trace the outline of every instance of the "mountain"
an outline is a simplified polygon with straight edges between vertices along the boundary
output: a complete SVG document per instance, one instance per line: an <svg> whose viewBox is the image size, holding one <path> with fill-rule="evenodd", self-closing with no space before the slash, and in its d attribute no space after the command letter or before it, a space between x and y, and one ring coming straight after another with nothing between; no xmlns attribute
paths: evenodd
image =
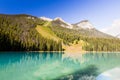
<svg viewBox="0 0 120 80"><path fill-rule="evenodd" d="M84 20L80 22L75 24L71 24L66 22L60 18L57 18L52 21L52 26L58 26L70 29L74 30L78 30L76 31L83 35L91 37L95 37L104 38L113 38L113 37L109 35L102 32L101 32L94 27L88 20Z"/></svg>
<svg viewBox="0 0 120 80"><path fill-rule="evenodd" d="M73 24L75 30L76 29L94 29L94 27L88 20L84 20L75 24Z"/></svg>
<svg viewBox="0 0 120 80"><path fill-rule="evenodd" d="M71 24L66 22L61 18L58 17L56 18L52 21L52 25L55 26L59 26L71 29L73 28L73 24L72 26Z"/></svg>
<svg viewBox="0 0 120 80"><path fill-rule="evenodd" d="M40 17L40 19L45 21L52 22L52 25L55 26L59 26L72 29L73 27L74 26L69 23L65 22L62 18L58 17L54 18L56 19L52 19L45 17Z"/></svg>
<svg viewBox="0 0 120 80"><path fill-rule="evenodd" d="M10 15L0 14L0 51L64 51L62 50L69 51L74 51L78 50L78 52L82 50L89 51L120 51L120 41L119 39L106 34L99 31L87 20L85 20L75 24L71 24L64 21L63 19L59 18L51 19L44 17L39 18L34 16L24 14L14 15ZM74 50L71 50L72 49Z"/></svg>
<svg viewBox="0 0 120 80"><path fill-rule="evenodd" d="M73 29L77 30L81 32L81 34L88 36L96 37L103 38L111 38L113 37L100 31L95 28L94 25L92 25L88 20L84 20L75 24L73 24Z"/></svg>

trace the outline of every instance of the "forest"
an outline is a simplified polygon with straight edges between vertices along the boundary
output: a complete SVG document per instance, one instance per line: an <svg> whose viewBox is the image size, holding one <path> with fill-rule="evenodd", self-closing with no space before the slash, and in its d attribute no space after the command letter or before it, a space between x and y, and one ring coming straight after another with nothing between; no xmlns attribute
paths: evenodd
<svg viewBox="0 0 120 80"><path fill-rule="evenodd" d="M58 42L55 41L50 39L47 39L40 35L35 29L36 25L41 25L45 22L37 18L32 16L23 14L19 15L5 15L1 14L0 17L0 51L61 51L62 49L61 45L62 46L60 41Z"/></svg>

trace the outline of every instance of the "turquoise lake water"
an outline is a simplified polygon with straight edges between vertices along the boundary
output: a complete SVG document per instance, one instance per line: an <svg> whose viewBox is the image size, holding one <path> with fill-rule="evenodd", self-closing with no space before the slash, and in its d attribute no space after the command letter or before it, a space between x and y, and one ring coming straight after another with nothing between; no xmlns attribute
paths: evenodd
<svg viewBox="0 0 120 80"><path fill-rule="evenodd" d="M76 74L77 71L80 75L81 74L80 71L82 71L82 74L89 73L90 73L94 70L86 70L85 68L91 65L97 68L96 74L97 74L96 76L102 72L116 67L120 67L120 53L89 53L91 52L84 54L66 54L62 52L0 52L0 80L55 80L62 79L69 75ZM92 68L87 68L90 69Z"/></svg>

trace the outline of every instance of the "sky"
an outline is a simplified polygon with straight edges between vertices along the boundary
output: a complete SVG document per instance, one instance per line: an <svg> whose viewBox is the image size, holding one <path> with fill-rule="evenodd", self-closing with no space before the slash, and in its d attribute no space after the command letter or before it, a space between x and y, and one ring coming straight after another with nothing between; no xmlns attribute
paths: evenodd
<svg viewBox="0 0 120 80"><path fill-rule="evenodd" d="M118 26L120 26L120 5L120 0L0 0L0 13L5 14L28 14L33 15L39 17L43 16L48 17L54 19L56 17L60 17L64 19L66 21L70 23L76 23L81 21L82 20L88 20L98 29L105 32L109 33L109 28L113 27L114 28L115 21L117 20L118 22L117 26ZM119 31L120 29L120 27L119 27Z"/></svg>

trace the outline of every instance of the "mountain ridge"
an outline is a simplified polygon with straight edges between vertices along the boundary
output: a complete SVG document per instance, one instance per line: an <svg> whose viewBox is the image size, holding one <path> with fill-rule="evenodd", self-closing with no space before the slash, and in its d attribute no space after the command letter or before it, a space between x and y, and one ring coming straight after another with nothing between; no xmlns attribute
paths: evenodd
<svg viewBox="0 0 120 80"><path fill-rule="evenodd" d="M83 20L74 24L71 24L65 21L61 18L59 17L55 17L57 18L52 19L45 17L40 17L40 19L42 19L46 21L52 21L50 22L55 21L57 21L62 22L68 26L71 26L66 28L68 28L73 29L74 27L75 26L76 26L83 29L93 29L94 28L93 25L88 21L90 20ZM86 25L87 23L87 27ZM65 27L64 25L63 27Z"/></svg>
<svg viewBox="0 0 120 80"><path fill-rule="evenodd" d="M61 20L57 19L59 20L55 20L51 21L53 27L54 26L58 26L70 29L79 31L80 33L81 31L81 34L89 36L90 36L94 37L92 36L96 37L100 37L109 38L113 38L113 36L109 35L98 30L87 20L84 20L74 24L70 24L69 22L69 24L63 20L59 19ZM78 24L81 24L79 26L75 26Z"/></svg>
<svg viewBox="0 0 120 80"><path fill-rule="evenodd" d="M90 20L83 20L79 22L72 25L78 29L94 29L95 27L88 21Z"/></svg>
<svg viewBox="0 0 120 80"><path fill-rule="evenodd" d="M113 36L110 35L105 33L104 33L100 31L95 28L94 25L89 20L83 20L74 24L71 24L65 21L62 18L59 17L57 17L53 19L47 18L46 21L50 21L52 23L52 26L60 26L60 27L65 27L66 28L77 30L81 32L81 34L84 34L87 33L88 35L91 35L96 37L100 37L101 36L101 37L107 37L108 36L110 38L110 37L113 38ZM47 19L50 19L50 20L47 20ZM92 34L93 32L94 34ZM44 20L44 19L43 19ZM96 35L95 35L96 34Z"/></svg>

